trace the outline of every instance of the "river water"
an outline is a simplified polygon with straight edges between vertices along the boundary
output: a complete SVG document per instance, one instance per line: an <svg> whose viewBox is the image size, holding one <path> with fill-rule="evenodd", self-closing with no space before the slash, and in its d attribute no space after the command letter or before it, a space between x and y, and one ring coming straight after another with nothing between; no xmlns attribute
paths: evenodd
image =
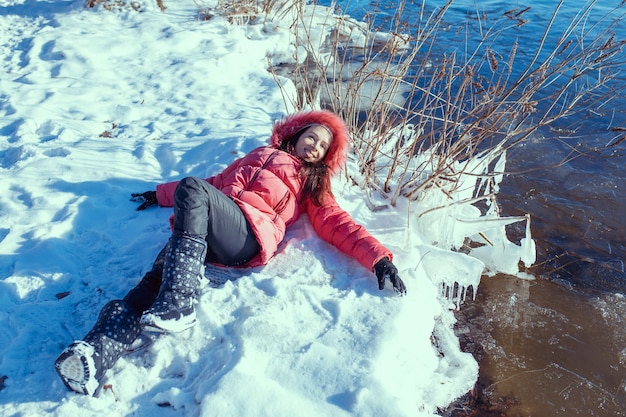
<svg viewBox="0 0 626 417"><path fill-rule="evenodd" d="M531 271L537 277L531 281L507 276L483 277L475 300L466 301L458 312L457 332L463 349L474 354L480 365L479 380L474 390L440 414L454 416L626 416L626 274L624 264L626 257L626 202L625 189L626 141L615 147L602 148L626 135L620 128L626 127L626 98L619 96L599 110L589 111L561 120L549 129L540 130L521 147L507 154L507 171L512 172L503 181L498 197L504 215L531 215L533 237L537 245L537 262ZM501 16L509 10L526 10L522 16L527 22L513 32L522 47L516 64L524 68L524 48L532 51L558 3L550 0L530 0L525 2L488 0L479 1L457 0L445 16L448 39L443 33L441 49L459 47L466 39L455 39L476 16ZM353 0L339 5L344 12L358 19L373 11L392 15L393 3ZM577 0L564 1L553 26L555 34L563 30L585 3ZM586 24L593 25L594 20L624 1L602 0ZM560 163L573 144L585 144L581 149L601 148L565 163ZM408 21L418 20L421 3L408 1L402 15ZM616 36L626 35L626 20L622 10ZM626 82L625 73L612 82L621 89ZM500 38L502 49L510 48L513 38ZM440 3L431 2L426 8L431 10Z"/></svg>
<svg viewBox="0 0 626 417"><path fill-rule="evenodd" d="M584 141L591 147L608 143L617 136L608 126L626 126L626 100L617 97L604 111L583 113L572 120L564 119L551 129L539 131L536 138L508 156L507 170L517 173L505 177L498 198L504 213L510 215L531 213L533 238L537 241L538 261L533 270L537 280L523 281L510 277L483 278L475 301L466 304L459 313L459 333L467 351L474 353L480 363L480 377L475 394L461 400L457 406L469 406L473 413L457 411L457 415L557 416L626 416L626 281L624 263L626 256L626 222L622 214L626 212L625 152L623 146L585 155L565 164L558 164L569 149L567 145L553 140L565 131L573 131L564 139ZM540 25L555 3L533 1L541 12L529 15ZM570 1L563 14L572 16L582 3ZM622 21L622 34L626 34L626 22ZM531 169L555 164L549 169ZM616 81L624 84L626 78Z"/></svg>

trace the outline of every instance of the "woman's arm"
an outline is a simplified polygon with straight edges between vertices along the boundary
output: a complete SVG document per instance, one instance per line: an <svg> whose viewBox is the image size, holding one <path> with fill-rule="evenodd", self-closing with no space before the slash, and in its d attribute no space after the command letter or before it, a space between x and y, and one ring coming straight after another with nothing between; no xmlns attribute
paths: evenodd
<svg viewBox="0 0 626 417"><path fill-rule="evenodd" d="M386 257L392 260L394 255L361 225L355 222L348 212L342 209L332 197L327 197L323 206L317 206L311 202L307 201L307 213L312 224L318 235L344 253L353 257L369 270L373 270L374 265L382 259Z"/></svg>
<svg viewBox="0 0 626 417"><path fill-rule="evenodd" d="M404 283L398 275L398 270L392 262L393 256L391 252L362 226L355 222L349 214L339 206L331 196L327 196L324 206L317 206L308 200L306 208L307 213L314 228L320 237L333 245L344 253L355 258L365 267L376 274L380 290L384 289L385 283L388 279L392 283L394 290L401 295L406 295L406 288Z"/></svg>

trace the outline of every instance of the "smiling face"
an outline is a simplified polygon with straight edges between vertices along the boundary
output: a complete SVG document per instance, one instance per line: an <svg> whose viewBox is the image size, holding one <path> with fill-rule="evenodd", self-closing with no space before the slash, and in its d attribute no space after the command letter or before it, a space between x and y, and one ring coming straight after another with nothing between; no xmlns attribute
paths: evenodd
<svg viewBox="0 0 626 417"><path fill-rule="evenodd" d="M324 159L333 140L331 134L328 129L320 125L313 125L306 129L300 136L295 145L294 154L299 158L307 162L314 163L318 162Z"/></svg>

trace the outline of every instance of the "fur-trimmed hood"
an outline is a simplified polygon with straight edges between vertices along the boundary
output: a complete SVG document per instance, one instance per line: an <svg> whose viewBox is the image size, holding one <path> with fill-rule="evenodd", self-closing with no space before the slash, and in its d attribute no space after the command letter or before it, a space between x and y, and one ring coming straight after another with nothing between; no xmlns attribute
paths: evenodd
<svg viewBox="0 0 626 417"><path fill-rule="evenodd" d="M285 141L290 139L301 130L311 125L318 124L325 126L331 131L333 138L330 148L324 160L333 174L338 172L344 163L349 145L349 136L347 127L344 121L338 116L331 111L323 110L317 111L303 111L292 114L275 123L272 132L270 139L270 144L274 147L278 147Z"/></svg>

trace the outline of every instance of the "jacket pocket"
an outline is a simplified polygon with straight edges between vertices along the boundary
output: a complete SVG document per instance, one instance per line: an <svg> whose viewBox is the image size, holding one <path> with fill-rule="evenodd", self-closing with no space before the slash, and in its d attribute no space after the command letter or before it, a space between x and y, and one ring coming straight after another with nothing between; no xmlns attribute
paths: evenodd
<svg viewBox="0 0 626 417"><path fill-rule="evenodd" d="M279 215L283 213L285 210L290 199L290 192L286 191L282 198L274 205L273 209L275 213Z"/></svg>

